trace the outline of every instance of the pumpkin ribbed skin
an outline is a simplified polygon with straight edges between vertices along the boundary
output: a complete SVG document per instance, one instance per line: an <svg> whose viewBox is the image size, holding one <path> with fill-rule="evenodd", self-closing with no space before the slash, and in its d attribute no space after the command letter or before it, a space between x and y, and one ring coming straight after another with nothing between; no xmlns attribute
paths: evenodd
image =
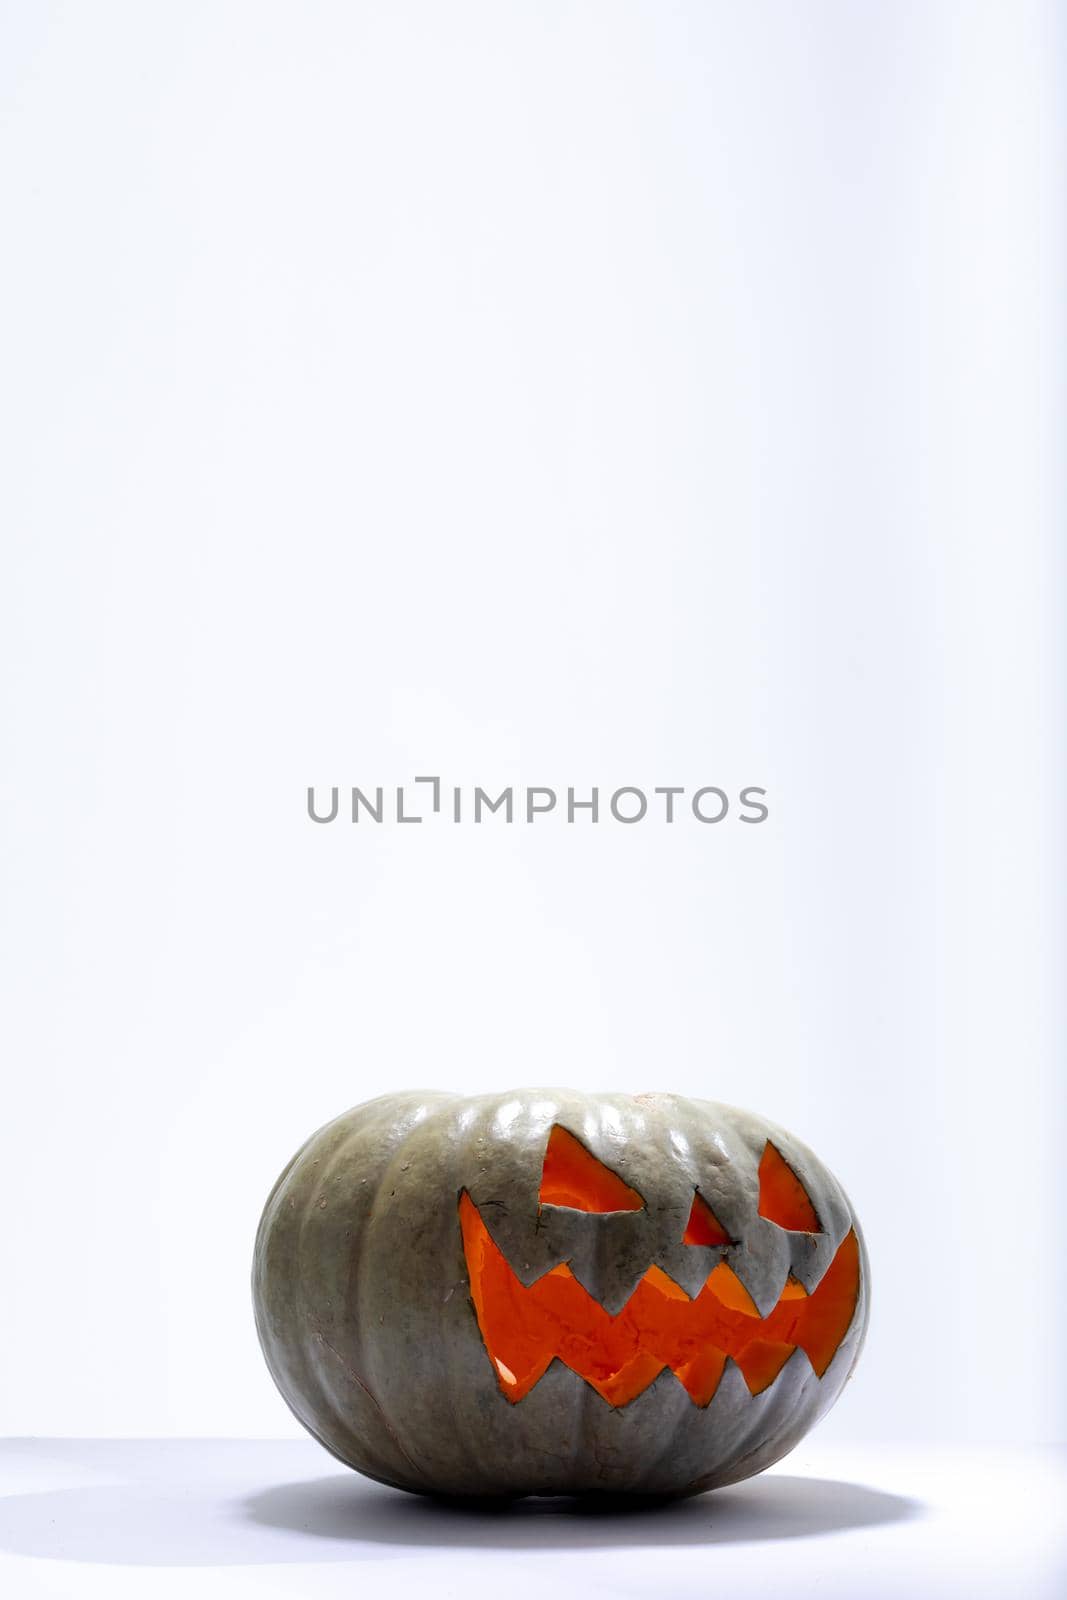
<svg viewBox="0 0 1067 1600"><path fill-rule="evenodd" d="M868 1315L868 1269L859 1228L842 1188L812 1153L785 1131L741 1110L664 1094L634 1096L526 1089L472 1098L428 1091L389 1095L354 1108L313 1135L286 1167L267 1200L255 1246L253 1289L258 1334L272 1375L297 1418L338 1458L367 1475L408 1490L464 1495L693 1493L748 1477L784 1455L833 1403L857 1361ZM859 1239L860 1279L852 1321L821 1379L798 1348L768 1388L754 1396L731 1360L709 1405L697 1405L669 1369L625 1405L613 1406L558 1359L518 1404L503 1394L475 1315L458 1217L460 1194L467 1191L515 1275L528 1286L562 1261L612 1316L619 1312L651 1263L695 1296L714 1262L725 1257L764 1317L772 1310L789 1276L813 1292L850 1229ZM642 1210L592 1214L537 1203L546 1141L558 1124L644 1199ZM759 1161L769 1140L799 1178L822 1226L819 1234L787 1231L759 1215ZM697 1188L734 1242L724 1250L688 1247L681 1241Z"/></svg>

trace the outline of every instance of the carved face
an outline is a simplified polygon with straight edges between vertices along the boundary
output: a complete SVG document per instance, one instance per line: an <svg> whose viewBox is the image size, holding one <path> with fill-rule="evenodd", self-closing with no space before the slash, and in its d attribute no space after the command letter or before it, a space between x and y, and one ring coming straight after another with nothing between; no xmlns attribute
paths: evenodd
<svg viewBox="0 0 1067 1600"><path fill-rule="evenodd" d="M294 1412L335 1455L373 1476L409 1489L470 1495L693 1492L744 1478L783 1456L835 1401L858 1356L867 1319L867 1266L857 1222L842 1188L812 1152L781 1128L727 1106L670 1095L584 1094L561 1089L523 1089L473 1098L421 1093L392 1095L356 1108L311 1137L282 1175L265 1208L257 1242L254 1281L258 1331L273 1374Z"/></svg>
<svg viewBox="0 0 1067 1600"><path fill-rule="evenodd" d="M692 1295L661 1266L651 1262L621 1308L612 1314L580 1282L567 1262L559 1264L527 1286L516 1276L467 1191L460 1194L459 1215L472 1296L483 1341L505 1397L520 1403L557 1357L614 1407L628 1405L667 1367L674 1373L696 1405L707 1406L716 1392L728 1357L737 1364L752 1395L764 1392L798 1347L804 1351L816 1376L822 1378L854 1318L859 1290L859 1244L851 1228L811 1293L790 1273L773 1308L763 1316L729 1260L744 1242L732 1237L696 1188L680 1242L699 1262L700 1286ZM539 1194L539 1220L557 1209L599 1216L644 1211L645 1199L558 1123L547 1141ZM759 1165L759 1216L789 1232L818 1235L823 1229L803 1185L773 1143L766 1141Z"/></svg>

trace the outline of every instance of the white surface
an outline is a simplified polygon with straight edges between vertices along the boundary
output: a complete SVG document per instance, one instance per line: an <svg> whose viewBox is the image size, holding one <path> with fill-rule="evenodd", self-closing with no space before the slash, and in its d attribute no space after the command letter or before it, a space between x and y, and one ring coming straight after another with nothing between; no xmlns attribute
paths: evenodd
<svg viewBox="0 0 1067 1600"><path fill-rule="evenodd" d="M614 1514L577 1512L552 1502L527 1502L497 1513L460 1510L391 1491L344 1471L310 1441L169 1440L9 1441L0 1446L0 1585L9 1596L198 1596L511 1595L526 1600L604 1595L655 1597L724 1594L877 1600L881 1597L1060 1600L1067 1578L1062 1514L1067 1480L1064 1458L1051 1452L870 1452L803 1448L774 1470L748 1483L661 1509Z"/></svg>
<svg viewBox="0 0 1067 1600"><path fill-rule="evenodd" d="M525 1081L689 1092L752 1106L806 1138L846 1183L868 1233L875 1281L870 1347L825 1436L1038 1439L1055 1432L1065 1306L1060 1277L1063 742L1062 437L1063 5L979 0L640 0L7 0L0 17L2 431L0 1040L4 1433L273 1434L285 1423L253 1336L246 1284L253 1231L267 1187L305 1134L352 1103L396 1085L495 1087ZM315 828L304 815L306 784L388 784L435 771L459 784L767 784L772 810L766 827ZM989 1273L1007 1263L1026 1304L1010 1325L989 1310Z"/></svg>

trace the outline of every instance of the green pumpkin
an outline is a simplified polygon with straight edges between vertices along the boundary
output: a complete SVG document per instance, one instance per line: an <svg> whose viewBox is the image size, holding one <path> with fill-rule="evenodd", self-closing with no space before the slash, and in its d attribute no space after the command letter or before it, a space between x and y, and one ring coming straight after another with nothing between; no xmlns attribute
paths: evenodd
<svg viewBox="0 0 1067 1600"><path fill-rule="evenodd" d="M456 1495L687 1494L737 1481L761 1470L789 1451L837 1398L859 1355L868 1315L868 1266L859 1228L843 1189L810 1151L785 1131L741 1110L667 1094L631 1096L523 1089L473 1098L429 1091L388 1095L351 1110L313 1135L284 1170L266 1203L255 1247L253 1287L258 1334L274 1380L297 1417L336 1457L371 1477L408 1490Z"/></svg>

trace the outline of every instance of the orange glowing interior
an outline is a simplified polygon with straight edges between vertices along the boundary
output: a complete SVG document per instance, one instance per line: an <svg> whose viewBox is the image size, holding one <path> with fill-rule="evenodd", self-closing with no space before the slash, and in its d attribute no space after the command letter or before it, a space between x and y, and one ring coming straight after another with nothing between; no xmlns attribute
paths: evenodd
<svg viewBox="0 0 1067 1600"><path fill-rule="evenodd" d="M859 1246L854 1232L849 1232L816 1288L810 1294L791 1277L772 1312L762 1318L739 1277L721 1260L693 1299L655 1264L649 1267L622 1309L613 1316L576 1280L567 1264L560 1264L525 1288L491 1237L474 1202L464 1190L459 1200L459 1216L473 1302L482 1337L504 1395L513 1403L522 1400L556 1358L580 1375L610 1404L622 1407L641 1393L668 1366L700 1407L711 1402L729 1356L735 1361L753 1395L769 1387L797 1347L804 1350L816 1374L822 1377L854 1317L859 1289Z"/></svg>
<svg viewBox="0 0 1067 1600"><path fill-rule="evenodd" d="M642 1197L587 1150L576 1137L557 1124L551 1130L545 1154L539 1199L541 1204L549 1204L594 1213L641 1210L643 1206Z"/></svg>
<svg viewBox="0 0 1067 1600"><path fill-rule="evenodd" d="M698 1192L694 1198L689 1218L683 1236L683 1244L695 1246L728 1246L732 1241L702 1196Z"/></svg>
<svg viewBox="0 0 1067 1600"><path fill-rule="evenodd" d="M810 1200L800 1180L773 1144L767 1141L759 1166L759 1214L787 1230L814 1233L821 1232L821 1225Z"/></svg>

